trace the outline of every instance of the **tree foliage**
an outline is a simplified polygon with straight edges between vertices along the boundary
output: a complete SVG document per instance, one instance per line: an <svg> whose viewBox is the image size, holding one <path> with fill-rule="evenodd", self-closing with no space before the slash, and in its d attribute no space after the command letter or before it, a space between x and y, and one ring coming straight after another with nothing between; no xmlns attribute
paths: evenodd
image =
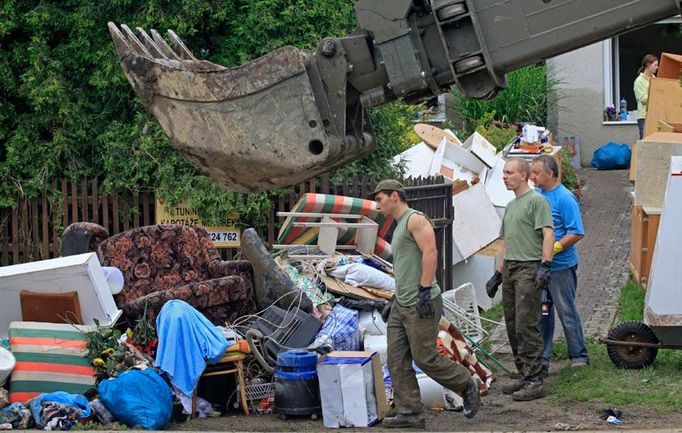
<svg viewBox="0 0 682 433"><path fill-rule="evenodd" d="M5 0L0 8L0 195L0 207L12 206L17 196L34 196L48 189L52 179L65 177L73 180L97 176L102 179L106 190L154 191L170 203L184 198L211 222L237 209L249 224L263 224L269 202L265 195L239 195L220 189L198 173L175 150L156 122L137 99L122 72L107 30L107 22L127 23L131 27L174 29L197 56L228 67L244 63L287 44L312 49L322 37L347 35L354 27L353 0L144 0L113 0L102 2L83 0ZM379 151L349 172L387 174L387 162L404 135L400 125L406 118L404 107L388 106L374 113L377 131L387 131L378 137Z"/></svg>

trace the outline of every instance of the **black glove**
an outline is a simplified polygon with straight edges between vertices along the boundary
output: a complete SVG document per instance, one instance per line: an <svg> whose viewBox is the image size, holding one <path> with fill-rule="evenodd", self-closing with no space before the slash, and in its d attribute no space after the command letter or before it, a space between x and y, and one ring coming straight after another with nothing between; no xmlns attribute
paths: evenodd
<svg viewBox="0 0 682 433"><path fill-rule="evenodd" d="M435 310L432 303L431 294L431 287L424 287L420 285L418 287L417 303L416 307L420 318L425 319L429 319L433 318L435 314Z"/></svg>
<svg viewBox="0 0 682 433"><path fill-rule="evenodd" d="M540 290L545 289L549 286L551 279L551 261L544 261L539 265L536 276L535 285L536 289Z"/></svg>
<svg viewBox="0 0 682 433"><path fill-rule="evenodd" d="M490 278L486 284L486 291L489 298L493 298L498 290L499 286L502 282L502 273L499 271L495 271L494 275Z"/></svg>
<svg viewBox="0 0 682 433"><path fill-rule="evenodd" d="M382 310L381 313L381 317L384 322L384 323L388 323L389 318L390 314L393 304L394 301L395 303L395 296L393 296L393 298L388 302L386 304Z"/></svg>

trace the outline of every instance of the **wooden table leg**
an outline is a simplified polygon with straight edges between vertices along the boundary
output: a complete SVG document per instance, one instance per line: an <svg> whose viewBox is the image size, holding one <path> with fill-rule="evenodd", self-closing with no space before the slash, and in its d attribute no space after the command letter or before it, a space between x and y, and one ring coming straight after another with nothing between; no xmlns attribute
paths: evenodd
<svg viewBox="0 0 682 433"><path fill-rule="evenodd" d="M246 396L245 388L244 371L243 362L240 360L236 361L237 367L237 372L240 391L241 399L242 407L243 405L245 415L248 416L250 415L247 401Z"/></svg>

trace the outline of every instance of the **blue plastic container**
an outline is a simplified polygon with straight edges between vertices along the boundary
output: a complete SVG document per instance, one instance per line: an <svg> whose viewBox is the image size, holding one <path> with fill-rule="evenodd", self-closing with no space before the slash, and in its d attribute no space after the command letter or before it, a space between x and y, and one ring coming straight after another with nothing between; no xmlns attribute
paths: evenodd
<svg viewBox="0 0 682 433"><path fill-rule="evenodd" d="M319 389L319 382L317 374L317 353L301 350L291 350L284 352L280 352L277 357L277 365L274 373L275 383L275 407L274 412L284 417L294 415L316 416L321 413L321 407Z"/></svg>

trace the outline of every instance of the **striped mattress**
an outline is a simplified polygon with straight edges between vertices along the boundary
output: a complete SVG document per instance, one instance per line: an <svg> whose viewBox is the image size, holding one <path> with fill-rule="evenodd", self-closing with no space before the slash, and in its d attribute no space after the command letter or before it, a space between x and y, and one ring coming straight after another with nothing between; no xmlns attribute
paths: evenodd
<svg viewBox="0 0 682 433"><path fill-rule="evenodd" d="M348 197L335 195L307 193L292 207L291 212L314 213L329 213L362 215L376 222L379 226L377 241L374 253L385 260L391 260L391 248L389 243L384 240L394 221L392 218L386 218L376 210L376 202L359 198ZM289 216L283 223L278 235L277 242L281 244L302 245L309 245L316 244L319 231L317 228L294 227L292 223L310 221L311 218ZM341 245L350 245L354 242L355 229L349 228L344 231L337 242Z"/></svg>
<svg viewBox="0 0 682 433"><path fill-rule="evenodd" d="M9 330L9 340L12 352L16 359L16 365L11 374L10 385L10 402L27 402L41 393L63 391L80 395L95 385L94 370L87 356L88 351L85 333L89 328L75 325L32 322L11 322Z"/></svg>

